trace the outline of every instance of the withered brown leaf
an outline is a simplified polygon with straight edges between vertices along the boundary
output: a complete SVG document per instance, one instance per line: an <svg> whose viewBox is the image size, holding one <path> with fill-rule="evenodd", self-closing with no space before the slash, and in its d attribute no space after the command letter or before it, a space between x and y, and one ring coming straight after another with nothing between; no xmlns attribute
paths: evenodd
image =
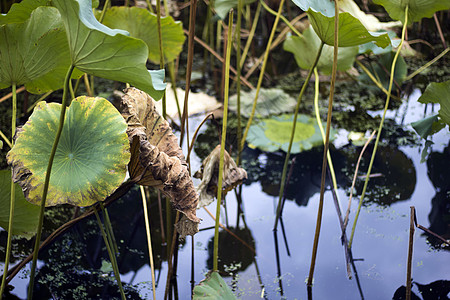
<svg viewBox="0 0 450 300"><path fill-rule="evenodd" d="M188 171L188 167L181 149L178 145L178 141L169 124L156 110L154 100L147 94L135 88L127 88L122 98L121 111L128 125L127 133L131 144L131 157L129 166L130 179L140 185L153 186L159 189L170 198L175 208L183 213L192 224L188 226L190 230L183 229L181 233L192 235L198 231L198 224L200 220L196 215L196 210L199 198Z"/></svg>
<svg viewBox="0 0 450 300"><path fill-rule="evenodd" d="M220 144L207 156L202 163L201 169L195 173L194 177L203 179L197 189L200 196L198 207L201 207L209 205L217 194L219 168L220 154ZM223 195L243 182L243 180L247 178L247 172L242 168L238 167L226 150L224 150L224 161L223 172L222 191Z"/></svg>

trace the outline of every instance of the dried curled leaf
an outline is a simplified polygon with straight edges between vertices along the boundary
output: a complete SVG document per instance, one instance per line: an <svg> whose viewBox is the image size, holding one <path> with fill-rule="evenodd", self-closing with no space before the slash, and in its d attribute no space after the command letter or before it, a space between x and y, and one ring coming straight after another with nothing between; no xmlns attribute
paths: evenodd
<svg viewBox="0 0 450 300"><path fill-rule="evenodd" d="M135 88L127 88L122 99L121 108L122 114L128 125L127 133L131 144L131 158L129 166L130 179L140 185L153 186L159 189L170 198L175 208L183 213L187 217L186 221L180 222L177 228L181 236L195 234L198 230L198 224L200 220L196 215L196 209L198 202L198 196L189 173L182 150L178 145L178 141L167 121L162 118L156 111L154 101L149 95Z"/></svg>
<svg viewBox="0 0 450 300"><path fill-rule="evenodd" d="M200 196L198 208L209 205L217 194L219 168L220 154L220 145L218 145L208 156L202 163L201 169L195 173L194 177L203 179L197 189ZM245 170L237 166L226 150L224 152L223 181L222 182L222 191L223 195L243 182L243 180L247 178L247 174Z"/></svg>

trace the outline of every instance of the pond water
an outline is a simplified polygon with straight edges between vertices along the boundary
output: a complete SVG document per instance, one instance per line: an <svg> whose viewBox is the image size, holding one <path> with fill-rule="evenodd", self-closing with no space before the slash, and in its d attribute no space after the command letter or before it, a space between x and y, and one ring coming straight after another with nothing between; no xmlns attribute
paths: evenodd
<svg viewBox="0 0 450 300"><path fill-rule="evenodd" d="M352 249L360 284L360 291L354 276L350 281L347 276L344 251L340 238L341 232L331 192L326 190L321 232L312 292L312 299L391 299L398 288L405 284L410 220L410 206L416 206L417 222L449 238L450 197L449 192L450 153L449 134L447 129L434 137L433 151L427 163L420 163L421 148L416 146L381 145L373 173L381 173L380 177L373 178L369 187L370 192L362 209L358 223ZM222 209L222 223L234 228L234 232L256 250L256 255L239 241L221 230L219 251L219 267L227 271L223 275L240 299L307 299L306 281L309 271L319 198L320 183L321 149L316 149L297 155L292 179L287 188L287 198L282 217L289 254L279 225L278 229L279 267L278 271L273 229L280 175L284 158L282 153L268 154L247 148L244 153L249 179L242 187L242 208L245 216L238 221L236 196L232 191L226 195L226 212ZM108 299L115 298L114 278L110 279L110 266L95 220L91 218L80 223L44 250L39 265L40 272L37 278L36 299L57 298L61 299L76 298ZM151 299L151 278L140 195L138 189L133 189L109 208L121 255L118 260L122 275L131 299ZM448 299L450 289L449 248L440 248L438 243L417 229L414 238L413 269L413 291L420 299ZM177 285L179 299L190 299L191 262L192 242L195 251L194 270L195 283L199 282L211 267L213 229L214 221L204 210L198 210L198 216L203 219L200 230L193 240L189 237L180 246L178 256ZM355 162L361 148L347 145L347 131L340 130L332 153L337 171L341 211L345 212ZM163 299L168 268L159 227L159 212L155 199L151 199L150 212L157 281L157 299ZM414 91L408 104L404 103L398 111L390 111L388 115L407 130L412 130L409 124L423 117L424 106L416 101L419 93ZM15 288L10 294L23 299L26 295L28 265L11 283ZM435 289L442 292L442 298L437 298L425 293L421 295L419 289L428 290L424 286L435 282ZM351 209L349 231L355 214L358 198L354 197ZM202 162L195 155L192 159L192 169L197 170ZM193 129L202 119L193 117L190 125ZM360 169L363 175L367 167L367 161ZM207 208L215 212L215 203Z"/></svg>

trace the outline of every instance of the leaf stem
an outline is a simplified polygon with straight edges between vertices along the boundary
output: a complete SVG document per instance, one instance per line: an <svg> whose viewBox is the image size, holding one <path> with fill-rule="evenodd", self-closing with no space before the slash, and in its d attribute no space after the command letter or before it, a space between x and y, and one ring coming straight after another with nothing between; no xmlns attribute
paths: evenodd
<svg viewBox="0 0 450 300"><path fill-rule="evenodd" d="M337 66L339 42L338 40L339 26L339 8L338 1L335 1L334 40L333 47L334 51L333 58L332 74L329 99L328 106L326 134L325 138L323 159L322 164L321 185L319 203L313 247L311 261L310 269L308 279L307 286L312 287L315 265L317 254L319 238L320 234L323 210L324 196L327 165L327 158L329 147L329 138L331 126L332 111L332 107L334 94L334 89L336 80Z"/></svg>
<svg viewBox="0 0 450 300"><path fill-rule="evenodd" d="M153 299L156 300L156 282L155 277L153 256L151 240L151 236L149 220L148 215L147 200L145 194L144 187L140 185L140 189L143 207L146 230L148 248L151 271L152 285Z"/></svg>
<svg viewBox="0 0 450 300"><path fill-rule="evenodd" d="M222 197L222 186L223 176L224 162L224 158L226 135L227 124L228 106L229 84L229 75L232 38L233 16L233 10L231 10L229 14L228 27L227 50L226 54L225 67L224 97L224 103L223 122L221 138L219 169L218 177L217 196L216 216L215 225L214 243L213 258L213 270L216 271L218 270L218 256L219 234L219 226L220 208Z"/></svg>
<svg viewBox="0 0 450 300"><path fill-rule="evenodd" d="M301 37L303 36L282 14L280 17L283 22L298 36ZM277 13L273 10L262 0L260 0L261 3L265 10L266 10L273 15L275 15L275 17Z"/></svg>
<svg viewBox="0 0 450 300"><path fill-rule="evenodd" d="M450 47L448 47L437 56L433 59L415 71L406 77L404 81L407 81L411 79L417 75L422 72L433 64L441 58L450 51Z"/></svg>
<svg viewBox="0 0 450 300"><path fill-rule="evenodd" d="M158 36L158 40L160 59L160 68L163 69L164 67L164 56L162 38L161 17L161 5L160 0L157 0L156 3L157 24ZM162 115L165 120L166 118L166 100L165 91L162 98ZM168 13L167 11L166 14Z"/></svg>
<svg viewBox="0 0 450 300"><path fill-rule="evenodd" d="M94 209L94 211L98 225L104 240L110 260L112 265L116 280L117 281L122 300L126 300L126 298L120 278L120 275L117 263L116 257L111 248L110 239L105 231L105 230L102 223L101 222L97 209Z"/></svg>
<svg viewBox="0 0 450 300"><path fill-rule="evenodd" d="M271 33L266 47L263 63L261 69L260 74L257 85L255 96L253 103L252 110L250 117L248 121L242 137L241 143L239 146L239 152L241 152L244 148L246 138L248 134L249 129L252 122L255 114L257 101L262 83L268 58L269 56L271 46L275 33L281 14L285 0L281 0L279 5L279 9L273 25Z"/></svg>
<svg viewBox="0 0 450 300"><path fill-rule="evenodd" d="M273 230L277 229L278 222L281 212L281 206L284 190L285 185L288 166L290 154L292 148L293 140L296 128L297 119L299 108L303 95L305 92L314 69L318 63L324 44L325 43L321 42L314 62L310 69L299 94L297 99L297 103L295 108L292 128L290 140L284 163L281 180L280 186L279 197L278 201L275 221L274 225Z"/></svg>
<svg viewBox="0 0 450 300"><path fill-rule="evenodd" d="M237 145L241 144L242 129L241 126L241 84L240 80L241 76L241 68L240 64L241 56L241 24L243 4L243 0L238 0L237 20L236 29L236 67L237 73L236 82L237 104L237 133L236 131L237 138ZM237 160L236 162L239 167L241 160L241 153L239 150L237 154Z"/></svg>
<svg viewBox="0 0 450 300"><path fill-rule="evenodd" d="M387 97L381 121L379 127L374 147L366 176L364 184L363 189L358 206L353 224L348 248L351 249L357 222L360 212L365 195L367 187L369 181L372 168L378 145L380 138L386 114L388 108L391 95L393 82L396 63L405 39L406 30L408 22L408 6L406 6L405 11L405 20L402 31L401 41L392 63L391 70L390 78Z"/></svg>
<svg viewBox="0 0 450 300"><path fill-rule="evenodd" d="M40 211L38 225L33 254L32 266L31 267L30 280L28 290L28 294L27 299L31 300L33 295L33 291L35 274L40 242L41 238L43 222L45 206L48 190L50 178L53 162L61 135L64 124L66 109L66 105L68 96L69 86L69 81L74 68L73 64L69 68L65 78L61 109L58 130L57 130L55 138L50 155L46 172L42 198L40 206L41 206Z"/></svg>
<svg viewBox="0 0 450 300"><path fill-rule="evenodd" d="M10 207L8 229L7 244L5 261L4 268L0 290L0 300L3 298L3 294L6 286L6 279L8 271L11 253L13 229L14 212L15 206L15 187L14 182L11 177L10 203ZM12 107L11 130L11 140L12 140L11 144L5 136L5 140L10 146L12 148L14 141L14 137L16 129L17 102L17 98L16 85L14 82L12 85Z"/></svg>
<svg viewBox="0 0 450 300"><path fill-rule="evenodd" d="M14 147L13 146L12 142L8 139L4 133L0 130L0 137L4 138L3 139L10 148Z"/></svg>

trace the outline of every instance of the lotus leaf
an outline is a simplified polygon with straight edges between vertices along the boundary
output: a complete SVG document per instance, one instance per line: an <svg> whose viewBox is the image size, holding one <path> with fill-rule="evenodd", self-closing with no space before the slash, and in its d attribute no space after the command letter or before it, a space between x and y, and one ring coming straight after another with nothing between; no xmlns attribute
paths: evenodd
<svg viewBox="0 0 450 300"><path fill-rule="evenodd" d="M141 40L127 36L128 32L116 29L111 29L96 20L92 11L91 5L91 1L85 0L53 0L53 4L57 7L61 14L65 26L69 44L71 58L73 66L84 72L108 79L127 82L138 87L152 95L156 100L162 97L165 87L163 82L164 76L164 70L152 71L147 70L146 65L148 54L148 49L145 43Z"/></svg>
<svg viewBox="0 0 450 300"><path fill-rule="evenodd" d="M390 76L386 70L390 70L392 65L393 60L395 53L391 51L390 53L386 53L379 56L377 60L373 65L373 70L377 77L385 88L388 89ZM396 63L394 74L394 79L397 84L401 85L405 79L407 74L407 66L402 56L399 56ZM373 83L366 74L362 74L360 77L362 81L369 83Z"/></svg>
<svg viewBox="0 0 450 300"><path fill-rule="evenodd" d="M397 37L394 31L388 31L386 32L391 40L391 45L387 46L386 48L382 48L376 45L375 43L371 42L366 43L361 45L359 45L359 54L367 54L372 53L376 55L388 53L392 52L393 48L397 48L399 45L401 40L399 39L394 39Z"/></svg>
<svg viewBox="0 0 450 300"><path fill-rule="evenodd" d="M86 97L82 96L73 100L67 111L60 141L56 153L51 174L46 206L53 206L59 204L67 203L79 206L88 206L103 200L115 190L124 181L130 156L125 122L119 113L110 102L102 98ZM35 204L40 204L47 166L59 122L61 104L40 102L26 124L18 132L15 145L7 156L8 163L13 166L13 180L20 184L28 201Z"/></svg>
<svg viewBox="0 0 450 300"><path fill-rule="evenodd" d="M287 153L292 129L293 115L281 115L267 119L263 119L251 125L248 133L247 140L250 147L256 147L264 151L273 152L281 149ZM315 119L305 115L299 114L297 120L296 129L292 146L291 153L294 154L304 151L323 144L321 133ZM331 131L330 140L333 140L334 133Z"/></svg>
<svg viewBox="0 0 450 300"><path fill-rule="evenodd" d="M26 201L19 184L15 184L15 199L14 220L12 234L30 238L35 234L38 222L39 210L39 206L30 203ZM9 222L11 190L11 170L0 170L0 225L3 229L8 230Z"/></svg>
<svg viewBox="0 0 450 300"><path fill-rule="evenodd" d="M428 85L425 91L421 96L418 101L422 103L440 103L439 116L446 124L450 126L450 80L440 83L433 82Z"/></svg>
<svg viewBox="0 0 450 300"><path fill-rule="evenodd" d="M14 3L6 15L0 15L0 25L11 23L21 23L27 20L30 16L33 10L40 6L46 6L51 0L24 0L19 3Z"/></svg>
<svg viewBox="0 0 450 300"><path fill-rule="evenodd" d="M450 0L401 0L403 1L395 0L375 0L372 2L383 6L389 14L392 19L397 20L404 22L405 18L405 10L408 5L408 24L420 21L423 17L431 18L436 11L442 10L446 10L450 9Z"/></svg>
<svg viewBox="0 0 450 300"><path fill-rule="evenodd" d="M294 3L301 8L305 12L311 9L317 12L321 12L324 15L328 17L333 17L335 14L335 9L334 2L329 0L293 0Z"/></svg>
<svg viewBox="0 0 450 300"><path fill-rule="evenodd" d="M290 96L282 90L277 88L267 89L261 88L258 98L258 104L256 107L255 115L261 117L266 117L273 114L277 114L289 112L293 111L296 105L296 100ZM251 113L256 90L252 90L248 92L241 91L241 95L240 99L241 103L241 114L246 117L250 117ZM237 95L233 95L229 100L229 110L237 112Z"/></svg>
<svg viewBox="0 0 450 300"><path fill-rule="evenodd" d="M237 7L238 3L238 0L215 0L214 3L214 8L217 14L221 19L225 19L231 9ZM251 4L252 3L256 1L257 0L243 0L243 5Z"/></svg>
<svg viewBox="0 0 450 300"><path fill-rule="evenodd" d="M369 33L359 20L351 15L350 13L345 12L339 14L339 28L338 39L339 47L348 47L360 45L369 42L375 42L376 45L385 49L390 43L390 37L385 33ZM309 8L308 13L309 19L314 30L322 41L331 46L334 46L334 17L327 17L319 12L315 12Z"/></svg>
<svg viewBox="0 0 450 300"><path fill-rule="evenodd" d="M411 125L414 129L423 139L427 139L429 135L431 135L439 131L446 126L445 125L445 124L441 122L440 121L437 114L412 123L411 124Z"/></svg>
<svg viewBox="0 0 450 300"><path fill-rule="evenodd" d="M129 168L131 180L141 185L157 187L170 198L175 208L188 217L180 222L192 230L184 231L178 228L180 235L194 235L198 230L198 224L200 220L196 215L196 209L198 202L198 196L189 173L182 150L178 145L178 141L167 121L162 118L156 110L154 101L149 95L135 88L128 88L122 98L122 115L128 125L127 133L131 144L131 157Z"/></svg>
<svg viewBox="0 0 450 300"><path fill-rule="evenodd" d="M389 22L381 22L372 14L367 14L360 9L356 3L352 0L339 0L339 8L341 11L351 13L354 17L358 19L367 30L372 31L384 31L389 30L395 27L401 27L402 23L397 21Z"/></svg>
<svg viewBox="0 0 450 300"><path fill-rule="evenodd" d="M58 10L52 7L39 7L31 13L31 17L22 23L18 23L6 24L0 27L0 88L6 88L13 84L20 85L24 84L29 92L36 93L42 93L46 91L58 89L62 87L65 75L70 64L69 53L69 49L67 45L67 40Z"/></svg>
<svg viewBox="0 0 450 300"><path fill-rule="evenodd" d="M203 280L194 288L193 297L194 300L202 299L219 300L232 300L237 299L232 292L226 283L217 271L212 271L207 274L205 279Z"/></svg>
<svg viewBox="0 0 450 300"><path fill-rule="evenodd" d="M309 69L312 67L315 56L311 53L317 53L321 42L319 38L311 26L303 32L303 37L293 36L288 36L283 45L283 49L294 54L295 59L299 67L305 69ZM346 47L344 48L339 48L338 59L338 71L344 71L351 68L358 52L358 47ZM320 59L317 66L320 71L325 74L331 74L333 58L333 47L326 45L324 45Z"/></svg>
<svg viewBox="0 0 450 300"><path fill-rule="evenodd" d="M107 10L103 23L108 27L122 29L128 31L132 37L141 39L147 44L149 60L159 65L160 60L160 55L158 39L157 22L157 16L149 12L147 9L135 7L113 7ZM185 38L181 22L175 22L171 16L161 18L162 39L164 56L165 62L173 61L179 54L182 50L183 45Z"/></svg>

